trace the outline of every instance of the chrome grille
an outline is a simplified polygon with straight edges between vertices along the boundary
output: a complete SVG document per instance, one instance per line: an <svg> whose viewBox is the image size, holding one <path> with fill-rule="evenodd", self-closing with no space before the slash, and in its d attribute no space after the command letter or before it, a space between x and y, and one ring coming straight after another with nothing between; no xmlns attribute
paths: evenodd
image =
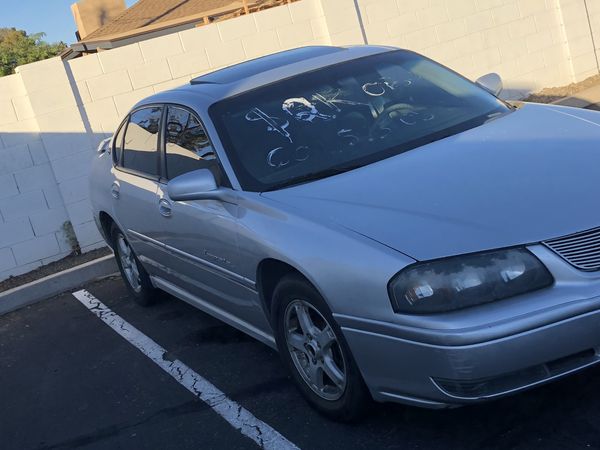
<svg viewBox="0 0 600 450"><path fill-rule="evenodd" d="M542 243L555 252L572 265L582 270L591 271L600 270L600 227L595 229L574 234L546 241Z"/></svg>

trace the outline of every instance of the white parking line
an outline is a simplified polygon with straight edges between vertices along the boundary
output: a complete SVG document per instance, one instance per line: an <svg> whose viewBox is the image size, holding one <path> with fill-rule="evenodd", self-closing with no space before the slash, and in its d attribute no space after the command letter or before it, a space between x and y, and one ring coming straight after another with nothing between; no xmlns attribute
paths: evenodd
<svg viewBox="0 0 600 450"><path fill-rule="evenodd" d="M170 361L162 357L167 353L166 350L115 313L86 290L81 290L73 293L73 296L122 337L134 346L187 389L210 407L233 427L265 449L295 449L299 448L267 424L261 421L240 405L229 398L215 386L179 360Z"/></svg>

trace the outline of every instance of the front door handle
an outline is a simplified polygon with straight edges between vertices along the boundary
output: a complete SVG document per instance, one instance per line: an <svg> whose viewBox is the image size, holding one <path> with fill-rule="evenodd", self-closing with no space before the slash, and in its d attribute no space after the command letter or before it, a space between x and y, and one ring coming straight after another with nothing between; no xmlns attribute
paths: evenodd
<svg viewBox="0 0 600 450"><path fill-rule="evenodd" d="M111 194L113 198L118 199L120 195L120 188L118 183L116 182L114 182L111 187Z"/></svg>
<svg viewBox="0 0 600 450"><path fill-rule="evenodd" d="M172 214L171 203L167 200L163 198L159 202L159 211L162 216L166 217L170 217Z"/></svg>

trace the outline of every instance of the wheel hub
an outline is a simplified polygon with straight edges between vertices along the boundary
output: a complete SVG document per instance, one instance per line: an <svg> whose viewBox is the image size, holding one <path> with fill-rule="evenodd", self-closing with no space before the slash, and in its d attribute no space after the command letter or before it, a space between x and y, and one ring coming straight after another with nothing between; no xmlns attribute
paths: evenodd
<svg viewBox="0 0 600 450"><path fill-rule="evenodd" d="M344 394L346 383L346 364L337 338L330 325L320 312L308 302L301 300L293 300L286 309L285 316L286 336L291 357L295 366L305 383L318 395L327 400L337 400Z"/></svg>

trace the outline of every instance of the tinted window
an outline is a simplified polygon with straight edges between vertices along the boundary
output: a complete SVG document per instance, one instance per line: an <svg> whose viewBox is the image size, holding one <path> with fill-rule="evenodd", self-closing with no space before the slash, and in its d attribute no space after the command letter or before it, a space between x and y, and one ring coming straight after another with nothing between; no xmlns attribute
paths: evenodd
<svg viewBox="0 0 600 450"><path fill-rule="evenodd" d="M511 112L506 105L488 92L462 77L438 64L412 52L394 51L349 61L291 77L223 100L210 107L209 111L240 182L245 190L260 191L274 189L332 175L381 160L464 131Z"/></svg>
<svg viewBox="0 0 600 450"><path fill-rule="evenodd" d="M126 124L123 124L118 131L114 141L114 147L113 160L115 163L119 163L121 158L123 143L123 137L126 126Z"/></svg>
<svg viewBox="0 0 600 450"><path fill-rule="evenodd" d="M185 109L174 107L169 107L167 116L166 133L166 156L167 174L169 179L191 171L203 168L211 169L219 181L219 168L217 159L203 127L197 118Z"/></svg>
<svg viewBox="0 0 600 450"><path fill-rule="evenodd" d="M153 176L158 176L158 141L160 126L160 122L162 109L159 107L151 107L142 109L132 113L125 133L124 152L122 162L123 167Z"/></svg>

